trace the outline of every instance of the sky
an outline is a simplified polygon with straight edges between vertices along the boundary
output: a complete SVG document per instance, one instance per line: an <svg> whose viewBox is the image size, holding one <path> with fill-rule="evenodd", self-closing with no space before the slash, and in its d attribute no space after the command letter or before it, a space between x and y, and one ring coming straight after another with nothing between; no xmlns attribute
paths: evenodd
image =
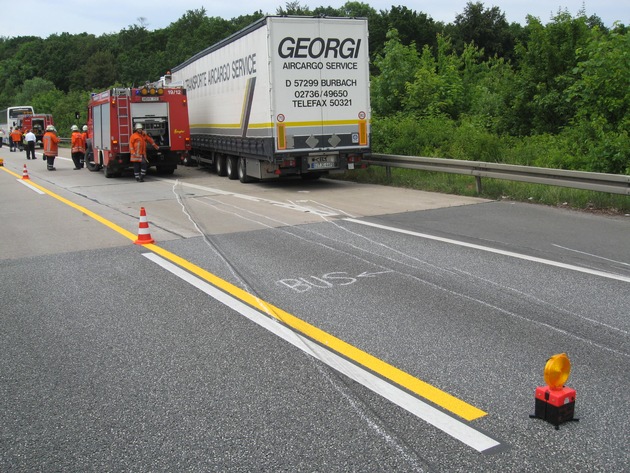
<svg viewBox="0 0 630 473"><path fill-rule="evenodd" d="M0 0L0 37L32 36L47 37L52 34L68 33L77 34L85 32L99 36L103 34L116 33L129 26L142 24L150 30L165 28L182 17L187 11L205 8L207 15L229 19L253 13L259 10L267 14L275 14L279 7L285 8L287 1L269 0L258 0L254 2L234 0L164 0L135 1L131 0L20 0L17 4L4 0ZM377 11L390 10L392 5L401 6L426 14L434 20L452 24L457 14L462 14L468 1L481 2L487 9L497 6L505 15L509 23L515 22L525 26L527 15L533 15L545 23L560 10L565 10L575 17L583 8L587 16L598 15L607 27L618 21L626 25L630 25L630 2L626 0L470 0L384 0L357 0L369 5ZM321 6L341 7L347 0L299 0L300 5L311 9Z"/></svg>

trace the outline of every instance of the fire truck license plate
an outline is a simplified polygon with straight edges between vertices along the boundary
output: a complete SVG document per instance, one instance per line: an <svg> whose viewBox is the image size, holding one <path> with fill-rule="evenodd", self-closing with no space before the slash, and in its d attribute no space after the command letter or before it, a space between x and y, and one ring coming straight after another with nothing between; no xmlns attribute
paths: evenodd
<svg viewBox="0 0 630 473"><path fill-rule="evenodd" d="M337 167L337 163L336 156L313 156L308 158L308 169L322 169L333 168Z"/></svg>

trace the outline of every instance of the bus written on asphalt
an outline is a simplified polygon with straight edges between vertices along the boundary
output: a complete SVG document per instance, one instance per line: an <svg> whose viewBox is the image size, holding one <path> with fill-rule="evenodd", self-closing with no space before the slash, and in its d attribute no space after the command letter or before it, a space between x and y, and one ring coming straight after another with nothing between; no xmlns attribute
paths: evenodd
<svg viewBox="0 0 630 473"><path fill-rule="evenodd" d="M267 16L235 34L197 54L172 70L172 79L187 89L192 145L191 157L200 164L216 167L218 174L246 182L255 179L275 179L293 175L312 180L330 172L340 172L360 166L363 155L369 152L370 137L369 66L367 19L287 16Z"/></svg>

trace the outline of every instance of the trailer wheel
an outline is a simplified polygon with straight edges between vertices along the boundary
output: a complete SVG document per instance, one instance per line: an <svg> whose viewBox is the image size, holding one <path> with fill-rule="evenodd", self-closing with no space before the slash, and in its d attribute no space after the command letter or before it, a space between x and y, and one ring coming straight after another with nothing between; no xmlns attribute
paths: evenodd
<svg viewBox="0 0 630 473"><path fill-rule="evenodd" d="M226 162L226 156L222 155L219 155L216 159L216 169L217 175L223 177L227 175Z"/></svg>
<svg viewBox="0 0 630 473"><path fill-rule="evenodd" d="M253 181L253 178L247 175L246 166L246 158L242 157L240 157L238 161L238 177L241 183L248 183Z"/></svg>
<svg viewBox="0 0 630 473"><path fill-rule="evenodd" d="M234 180L238 179L238 164L239 158L237 157L231 156L227 158L227 175L230 180Z"/></svg>
<svg viewBox="0 0 630 473"><path fill-rule="evenodd" d="M169 166L156 166L156 172L161 175L171 175L175 172L175 167Z"/></svg>
<svg viewBox="0 0 630 473"><path fill-rule="evenodd" d="M308 173L306 174L301 174L301 176L302 180L309 181L317 180L321 178L323 174L319 173Z"/></svg>

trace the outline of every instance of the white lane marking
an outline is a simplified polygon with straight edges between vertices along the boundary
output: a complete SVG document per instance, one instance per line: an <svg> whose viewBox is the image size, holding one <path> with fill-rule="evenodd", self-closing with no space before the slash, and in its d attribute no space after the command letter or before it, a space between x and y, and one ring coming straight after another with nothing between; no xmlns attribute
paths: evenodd
<svg viewBox="0 0 630 473"><path fill-rule="evenodd" d="M30 184L28 180L18 179L16 179L16 180L30 189L41 195L44 195L45 193L39 189L31 185Z"/></svg>
<svg viewBox="0 0 630 473"><path fill-rule="evenodd" d="M307 338L301 336L286 326L267 316L236 298L197 277L174 264L153 253L142 253L145 257L262 327L293 345L307 354L312 356L423 420L479 452L484 452L498 447L502 444L465 423L424 402L366 370Z"/></svg>
<svg viewBox="0 0 630 473"><path fill-rule="evenodd" d="M628 263L623 262L607 258L593 254L570 248L555 244L551 245L564 250L565 250L578 253L600 259L617 264L628 266L630 267L630 264Z"/></svg>
<svg viewBox="0 0 630 473"><path fill-rule="evenodd" d="M630 282L630 277L581 267L532 256L517 253L465 242L450 239L422 233L402 229L359 220L351 218L346 218L343 220L363 225L378 228L385 230L409 235L432 240L456 245L502 255L561 268L625 282Z"/></svg>

